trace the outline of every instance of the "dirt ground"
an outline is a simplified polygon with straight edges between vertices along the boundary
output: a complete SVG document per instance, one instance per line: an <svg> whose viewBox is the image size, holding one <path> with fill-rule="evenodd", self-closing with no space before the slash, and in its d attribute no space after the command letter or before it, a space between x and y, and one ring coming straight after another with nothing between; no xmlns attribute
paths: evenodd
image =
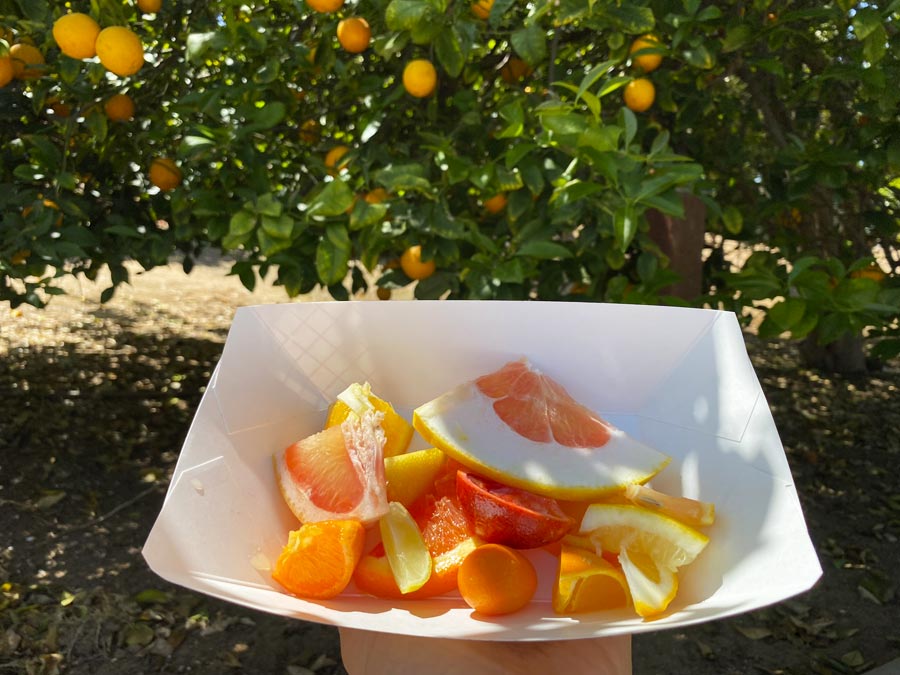
<svg viewBox="0 0 900 675"><path fill-rule="evenodd" d="M139 552L158 512L185 433L223 345L236 306L287 301L282 290L263 283L252 295L220 264L206 264L185 276L177 265L137 275L107 305L98 305L101 285L73 284L45 310L0 308L0 672L106 674L247 672L295 675L344 673L335 628L270 616L196 595L162 581L147 568ZM746 341L785 445L824 574L812 591L775 606L722 621L635 637L633 646L635 674L860 673L900 657L900 634L897 587L900 576L900 480L898 476L900 363L890 363L867 380L834 377L801 368L792 344L763 343L748 335Z"/></svg>

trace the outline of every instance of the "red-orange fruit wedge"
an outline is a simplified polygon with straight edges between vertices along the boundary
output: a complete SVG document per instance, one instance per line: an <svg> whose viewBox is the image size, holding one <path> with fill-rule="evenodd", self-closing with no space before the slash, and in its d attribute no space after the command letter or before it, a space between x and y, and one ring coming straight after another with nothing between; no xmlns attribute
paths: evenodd
<svg viewBox="0 0 900 675"><path fill-rule="evenodd" d="M575 521L563 512L556 500L507 485L463 471L457 471L457 493L462 510L473 532L486 542L500 544L519 549L540 547L559 540L573 528Z"/></svg>
<svg viewBox="0 0 900 675"><path fill-rule="evenodd" d="M503 483L558 499L583 500L622 490L627 484L644 483L668 464L670 457L632 438L571 397L562 385L521 359L508 363L496 371L460 385L416 409L413 414L413 425L427 441L473 471Z"/></svg>
<svg viewBox="0 0 900 675"><path fill-rule="evenodd" d="M289 534L289 538L272 571L273 578L290 592L302 598L317 599L333 598L345 589L361 556L365 540L365 529L358 520L338 520L305 524Z"/></svg>
<svg viewBox="0 0 900 675"><path fill-rule="evenodd" d="M388 511L383 460L384 433L380 425L381 412L367 412L361 417L357 417L298 441L274 456L276 476L282 494L288 506L300 521L305 523L329 520L355 519L367 524L377 520Z"/></svg>

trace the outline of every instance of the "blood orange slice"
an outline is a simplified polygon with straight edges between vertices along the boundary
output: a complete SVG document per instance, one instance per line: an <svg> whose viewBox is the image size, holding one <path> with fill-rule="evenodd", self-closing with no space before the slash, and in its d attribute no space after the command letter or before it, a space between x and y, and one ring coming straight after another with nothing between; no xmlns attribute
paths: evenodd
<svg viewBox="0 0 900 675"><path fill-rule="evenodd" d="M388 511L385 482L383 452L385 437L381 427L381 413L371 411L296 442L274 456L276 478L285 501L300 521L305 523L332 520L356 519L365 524L372 523Z"/></svg>
<svg viewBox="0 0 900 675"><path fill-rule="evenodd" d="M458 386L416 409L413 414L413 425L426 440L465 466L503 483L559 499L577 500L590 499L635 483L643 484L668 464L670 457L632 438L571 397L561 384L532 367L525 358L507 364L494 372Z"/></svg>

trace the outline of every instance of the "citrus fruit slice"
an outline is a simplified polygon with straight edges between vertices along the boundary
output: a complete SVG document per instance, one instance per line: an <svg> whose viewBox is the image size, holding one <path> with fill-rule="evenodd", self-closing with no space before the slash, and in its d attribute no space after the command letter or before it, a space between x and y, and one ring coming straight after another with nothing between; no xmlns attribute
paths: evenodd
<svg viewBox="0 0 900 675"><path fill-rule="evenodd" d="M416 409L413 414L413 425L427 441L469 468L503 483L558 499L583 500L621 489L628 484L646 482L670 461L669 457L631 437L573 399L559 383L532 367L526 359L511 362L494 372L458 386Z"/></svg>
<svg viewBox="0 0 900 675"><path fill-rule="evenodd" d="M395 581L401 593L406 594L419 589L427 582L432 573L432 557L426 546L418 525L404 506L396 502L390 502L388 511L379 522L380 530L386 556Z"/></svg>
<svg viewBox="0 0 900 675"><path fill-rule="evenodd" d="M383 415L381 426L385 434L384 457L390 457L404 453L408 449L414 430L407 420L397 413L391 404L374 395L368 382L362 384L356 383L352 384L337 396L337 399L330 409L326 421L326 428L340 424L350 416L351 412L360 417L366 410L380 411Z"/></svg>
<svg viewBox="0 0 900 675"><path fill-rule="evenodd" d="M672 517L694 528L713 525L715 518L715 508L714 504L683 497L675 496L660 492L643 485L628 485L625 490L625 496L634 504Z"/></svg>
<svg viewBox="0 0 900 675"><path fill-rule="evenodd" d="M562 542L556 585L553 589L552 604L555 613L568 614L625 608L632 604L627 582L623 571L602 557L588 550Z"/></svg>
<svg viewBox="0 0 900 675"><path fill-rule="evenodd" d="M402 454L391 457L385 457L385 475L387 486L387 496L389 501L397 501L409 508L432 488L436 477L440 474L446 463L447 459L445 454L436 447L423 450Z"/></svg>
<svg viewBox="0 0 900 675"><path fill-rule="evenodd" d="M710 540L706 535L670 517L637 506L610 504L594 504L588 508L581 523L580 532L587 533L597 550L619 553L625 548L631 553L639 551L648 555L659 568L675 571L680 567L690 563L703 551Z"/></svg>
<svg viewBox="0 0 900 675"><path fill-rule="evenodd" d="M458 575L458 585L460 594L465 602L477 612L488 616L508 614L518 611L530 602L537 588L537 573L532 563L520 551L498 544L489 543L478 547L466 556L460 567Z"/></svg>
<svg viewBox="0 0 900 675"><path fill-rule="evenodd" d="M475 535L487 542L500 544L519 549L540 547L560 539L573 528L575 521L565 514L554 499L513 487L460 470L457 474L457 494L465 517Z"/></svg>
<svg viewBox="0 0 900 675"><path fill-rule="evenodd" d="M639 551L630 552L624 548L618 556L635 610L643 618L651 618L664 612L676 595L678 588L678 579L675 571L657 564L647 555Z"/></svg>
<svg viewBox="0 0 900 675"><path fill-rule="evenodd" d="M362 524L355 520L336 520L304 524L297 530L290 532L288 542L276 562L272 572L273 578L290 592L300 597L315 599L329 599L339 594L345 589L362 554L365 538L365 531Z"/></svg>
<svg viewBox="0 0 900 675"><path fill-rule="evenodd" d="M384 434L380 425L381 413L368 411L360 417L352 419L296 442L273 457L278 485L288 506L302 523L341 519L358 519L365 524L373 522L386 513L388 506L386 495L383 454Z"/></svg>

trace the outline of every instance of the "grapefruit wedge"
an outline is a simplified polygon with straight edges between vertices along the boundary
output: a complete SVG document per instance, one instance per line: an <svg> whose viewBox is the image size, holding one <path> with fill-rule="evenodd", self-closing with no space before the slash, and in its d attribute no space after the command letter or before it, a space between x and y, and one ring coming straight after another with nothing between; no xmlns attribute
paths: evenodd
<svg viewBox="0 0 900 675"><path fill-rule="evenodd" d="M460 385L417 408L413 414L413 426L427 441L467 467L500 482L557 499L586 500L621 489L628 485L645 483L671 461L668 456L634 439L573 399L560 384L531 366L526 358L508 363L496 371Z"/></svg>
<svg viewBox="0 0 900 675"><path fill-rule="evenodd" d="M361 416L353 416L337 426L331 427L296 442L273 457L277 482L287 504L296 517L303 523L337 520L358 520L365 525L376 521L388 512L383 452L385 436L381 426L382 412L367 411Z"/></svg>

